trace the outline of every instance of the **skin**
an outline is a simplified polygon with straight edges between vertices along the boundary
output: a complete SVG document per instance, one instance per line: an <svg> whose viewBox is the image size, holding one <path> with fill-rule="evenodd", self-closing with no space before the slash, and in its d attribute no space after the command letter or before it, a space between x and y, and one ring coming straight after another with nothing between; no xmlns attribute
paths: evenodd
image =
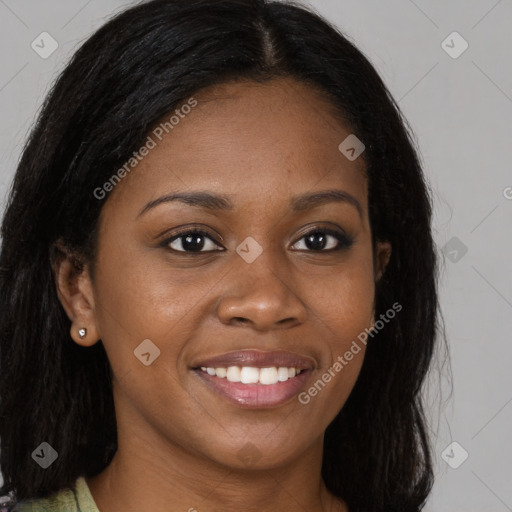
<svg viewBox="0 0 512 512"><path fill-rule="evenodd" d="M263 409L243 409L208 388L190 367L200 359L242 349L287 350L312 358L316 365L304 389L310 387L348 349L359 333L372 326L375 283L381 276L392 252L389 244L381 242L373 255L363 157L350 162L337 147L352 132L332 112L330 104L315 89L282 77L263 84L234 82L200 91L194 97L199 103L110 193L101 213L98 253L94 280L87 265L81 275L74 272L69 257L59 263L56 276L59 297L72 323L71 335L75 342L88 347L102 340L113 370L119 448L112 462L102 473L86 480L101 512L152 510L212 511L347 510L346 504L329 493L321 478L323 432L342 407L356 382L364 357L364 347L308 405L300 404L296 397L281 406ZM212 211L178 202L163 203L138 217L145 204L170 192L200 190L229 196L234 204L233 211ZM349 202L329 202L298 213L291 212L290 199L295 195L328 189L341 189L358 199L362 214ZM207 229L213 236L204 240L203 252L181 253L183 238L174 241L172 248L159 245L183 225ZM315 227L330 227L355 237L352 247L326 252L338 242L329 234L324 251L307 248L305 234ZM235 250L248 235L254 238L264 250L256 260L248 264ZM160 348L160 355L150 366L144 366L133 351L146 338ZM251 464L238 454L244 447L255 455ZM78 337L80 327L88 328L84 340Z"/></svg>

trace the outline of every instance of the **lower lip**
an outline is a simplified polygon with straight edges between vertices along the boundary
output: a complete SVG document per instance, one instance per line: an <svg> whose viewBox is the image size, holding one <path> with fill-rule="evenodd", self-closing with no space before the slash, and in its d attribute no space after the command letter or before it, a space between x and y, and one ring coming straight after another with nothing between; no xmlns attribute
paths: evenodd
<svg viewBox="0 0 512 512"><path fill-rule="evenodd" d="M305 369L298 375L283 382L268 385L258 384L243 384L239 382L231 382L226 379L213 376L199 369L194 370L204 382L212 389L227 399L232 403L241 407L250 408L270 408L282 405L298 394L308 378L310 371Z"/></svg>

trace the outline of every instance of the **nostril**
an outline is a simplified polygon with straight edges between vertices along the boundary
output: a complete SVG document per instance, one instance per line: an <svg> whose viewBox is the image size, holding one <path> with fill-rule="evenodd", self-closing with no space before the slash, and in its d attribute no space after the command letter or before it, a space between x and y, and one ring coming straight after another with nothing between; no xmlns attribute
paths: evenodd
<svg viewBox="0 0 512 512"><path fill-rule="evenodd" d="M290 317L289 318L285 318L276 322L279 324L293 323L294 322L294 318Z"/></svg>

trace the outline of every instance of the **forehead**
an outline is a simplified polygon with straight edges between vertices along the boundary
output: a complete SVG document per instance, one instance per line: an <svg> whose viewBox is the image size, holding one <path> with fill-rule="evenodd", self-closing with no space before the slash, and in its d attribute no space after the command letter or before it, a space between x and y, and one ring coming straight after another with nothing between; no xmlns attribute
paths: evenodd
<svg viewBox="0 0 512 512"><path fill-rule="evenodd" d="M366 210L366 186L363 157L350 161L339 150L339 144L351 134L350 128L336 112L333 106L321 93L307 85L288 78L279 78L264 83L248 82L231 82L198 91L193 97L196 103L193 108L181 110L179 106L157 123L149 135L156 144L114 190L111 204L128 203L134 207L169 192L201 189L233 197L235 203L261 202L268 205L279 197L283 200L315 189L341 188L358 197ZM160 137L155 136L155 129L167 122L167 130L159 129ZM168 121L174 113L172 125Z"/></svg>

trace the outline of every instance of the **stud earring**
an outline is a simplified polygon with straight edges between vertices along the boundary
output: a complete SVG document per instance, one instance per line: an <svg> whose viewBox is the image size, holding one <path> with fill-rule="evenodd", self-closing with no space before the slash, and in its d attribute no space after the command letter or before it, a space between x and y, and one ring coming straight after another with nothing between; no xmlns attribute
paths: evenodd
<svg viewBox="0 0 512 512"><path fill-rule="evenodd" d="M78 330L79 336L81 339L85 338L87 331L87 329L86 328L82 328Z"/></svg>

